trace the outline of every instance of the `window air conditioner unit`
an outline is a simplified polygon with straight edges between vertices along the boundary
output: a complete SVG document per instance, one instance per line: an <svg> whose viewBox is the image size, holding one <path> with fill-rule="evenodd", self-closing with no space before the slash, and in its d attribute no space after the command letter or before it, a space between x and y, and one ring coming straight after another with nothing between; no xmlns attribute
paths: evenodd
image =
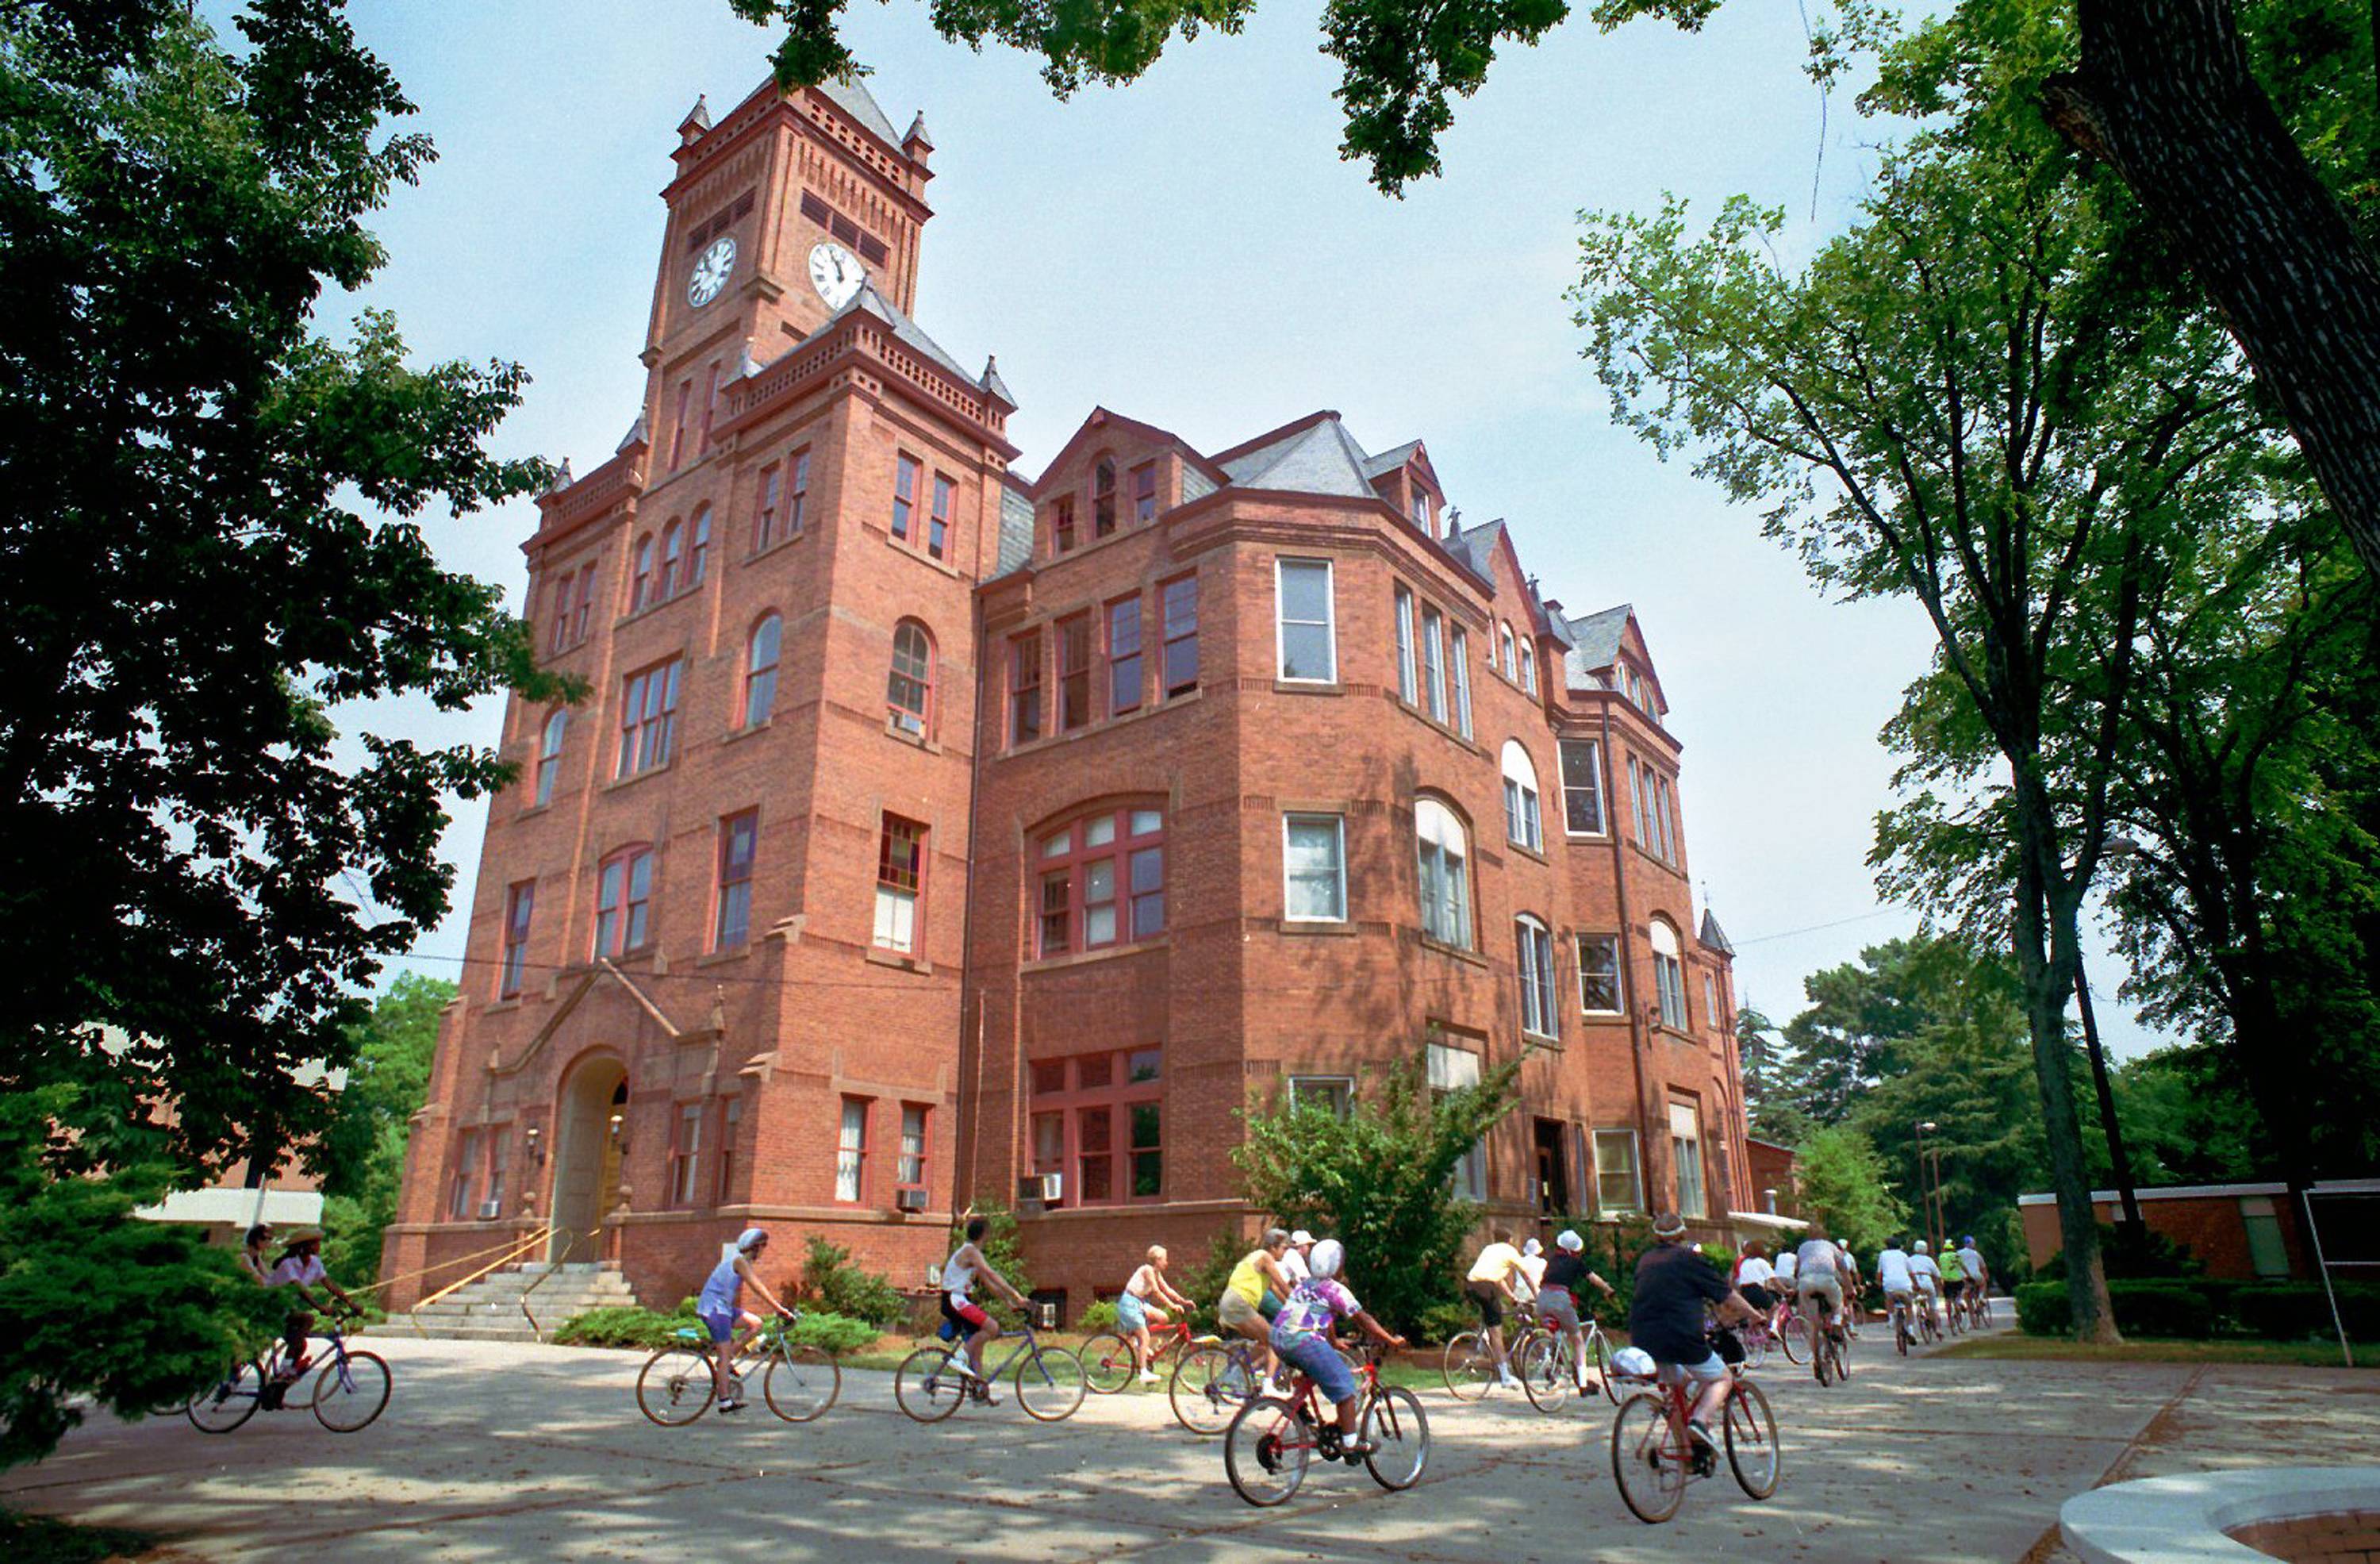
<svg viewBox="0 0 2380 1564"><path fill-rule="evenodd" d="M499 1219L501 1201L493 1199L481 1201L478 1209L478 1219L484 1221Z"/></svg>
<svg viewBox="0 0 2380 1564"><path fill-rule="evenodd" d="M1062 1174L1056 1172L1041 1174L1030 1174L1020 1177L1018 1193L1019 1203L1038 1203L1044 1205L1057 1203L1062 1197Z"/></svg>
<svg viewBox="0 0 2380 1564"><path fill-rule="evenodd" d="M898 1190L896 1196L896 1208L905 1212L923 1212L927 1207L927 1191L913 1188Z"/></svg>
<svg viewBox="0 0 2380 1564"><path fill-rule="evenodd" d="M1059 1326L1058 1306L1054 1301L1044 1301L1037 1303L1038 1329L1053 1330ZM1053 1174L1047 1177L1054 1180L1058 1176Z"/></svg>

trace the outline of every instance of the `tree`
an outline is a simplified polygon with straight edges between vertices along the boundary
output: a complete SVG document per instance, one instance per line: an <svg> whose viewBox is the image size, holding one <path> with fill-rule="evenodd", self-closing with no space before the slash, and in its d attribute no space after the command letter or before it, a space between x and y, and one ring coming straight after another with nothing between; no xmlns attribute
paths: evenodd
<svg viewBox="0 0 2380 1564"><path fill-rule="evenodd" d="M1808 1118L1792 1100L1788 1054L1774 1022L1756 1008L1745 1004L1737 1012L1736 1035L1744 1102L1752 1133L1788 1146L1795 1145L1811 1126Z"/></svg>
<svg viewBox="0 0 2380 1564"><path fill-rule="evenodd" d="M328 1129L335 1108L300 1067L347 1063L379 962L443 914L452 874L436 857L445 795L478 797L508 776L493 751L357 733L343 751L340 725L358 702L419 693L449 711L506 685L555 694L496 590L441 568L419 519L433 505L461 515L539 486L544 464L491 458L481 444L518 398L525 376L512 365L411 367L392 319L366 312L344 346L311 328L323 287L358 288L383 260L363 220L431 156L426 140L381 130L411 109L388 70L357 45L334 0L253 0L229 49L179 0L91 7L16 2L0 19L0 425L9 479L0 495L0 953L22 974L0 1008L0 1091L68 1080L94 1087L67 1106L115 1100L107 1082L173 1113L159 1155L190 1180L242 1154L268 1163ZM98 1024L118 1027L129 1044L102 1048Z"/></svg>
<svg viewBox="0 0 2380 1564"><path fill-rule="evenodd" d="M1420 1061L1401 1062L1379 1076L1377 1087L1358 1094L1344 1118L1314 1103L1253 1106L1245 1112L1245 1139L1232 1153L1253 1207L1273 1213L1283 1224L1309 1227L1343 1242L1347 1274L1372 1313L1398 1331L1419 1327L1425 1310L1451 1297L1457 1257L1479 1214L1476 1204L1453 1193L1454 1170L1513 1105L1522 1060L1516 1057L1485 1070L1477 1085L1434 1094L1425 1082Z"/></svg>
<svg viewBox="0 0 2380 1564"><path fill-rule="evenodd" d="M1815 1131L1798 1149L1796 1175L1798 1196L1804 1214L1832 1237L1849 1242L1859 1252L1872 1256L1905 1227L1909 1207L1888 1187L1885 1164L1866 1137L1856 1130L1837 1126Z"/></svg>
<svg viewBox="0 0 2380 1564"><path fill-rule="evenodd" d="M2210 1184L2250 1180L2272 1166L2265 1154L2255 1150L2263 1131L2254 1108L2226 1069L2220 1050L2200 1044L2163 1048L2130 1061L2117 1073L2116 1087L2126 1127L2144 1176L2163 1184Z"/></svg>
<svg viewBox="0 0 2380 1564"><path fill-rule="evenodd" d="M350 1288L370 1286L379 1276L382 1230L395 1216L412 1116L425 1102L441 1013L458 993L455 983L407 971L376 998L369 1020L354 1038L355 1061L349 1068L335 1118L321 1146L326 1232L324 1262L335 1278Z"/></svg>

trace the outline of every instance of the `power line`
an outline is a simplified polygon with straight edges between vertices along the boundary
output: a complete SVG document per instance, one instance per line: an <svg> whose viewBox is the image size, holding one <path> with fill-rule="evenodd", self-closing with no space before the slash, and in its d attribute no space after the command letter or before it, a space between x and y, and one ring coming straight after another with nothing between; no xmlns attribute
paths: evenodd
<svg viewBox="0 0 2380 1564"><path fill-rule="evenodd" d="M1802 935L1846 926L1900 912L1902 909L1887 907L1874 910L1866 913L1749 938L1737 939L1730 941L1737 948L1796 936Z"/></svg>

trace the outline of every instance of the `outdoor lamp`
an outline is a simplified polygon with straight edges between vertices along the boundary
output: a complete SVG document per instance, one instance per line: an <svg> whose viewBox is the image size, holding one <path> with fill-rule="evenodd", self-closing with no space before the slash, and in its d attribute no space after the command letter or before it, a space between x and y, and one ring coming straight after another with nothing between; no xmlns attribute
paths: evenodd
<svg viewBox="0 0 2380 1564"><path fill-rule="evenodd" d="M540 1128L533 1125L526 1128L524 1131L525 1149L531 1167L541 1167L544 1159Z"/></svg>

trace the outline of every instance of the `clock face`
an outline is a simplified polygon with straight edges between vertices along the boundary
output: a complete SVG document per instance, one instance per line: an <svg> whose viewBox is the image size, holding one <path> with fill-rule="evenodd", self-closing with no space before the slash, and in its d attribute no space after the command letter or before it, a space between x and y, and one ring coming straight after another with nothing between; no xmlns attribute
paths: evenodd
<svg viewBox="0 0 2380 1564"><path fill-rule="evenodd" d="M686 297L691 305L698 308L708 304L722 291L733 272L736 255L736 246L734 238L722 236L704 250L695 263L688 283Z"/></svg>
<svg viewBox="0 0 2380 1564"><path fill-rule="evenodd" d="M818 243L809 253L808 271L815 288L831 308L839 310L852 299L867 278L866 269L860 261L838 244L830 241Z"/></svg>

